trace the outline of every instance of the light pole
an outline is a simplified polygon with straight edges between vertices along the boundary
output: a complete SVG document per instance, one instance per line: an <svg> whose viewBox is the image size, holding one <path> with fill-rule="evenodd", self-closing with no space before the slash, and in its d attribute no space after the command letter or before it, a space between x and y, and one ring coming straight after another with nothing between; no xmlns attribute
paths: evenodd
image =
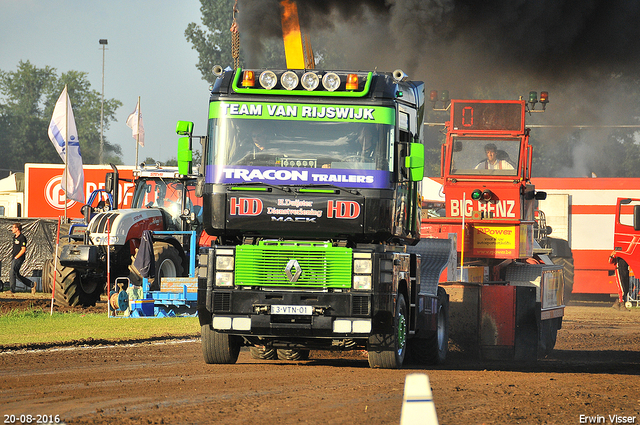
<svg viewBox="0 0 640 425"><path fill-rule="evenodd" d="M104 74L105 54L105 50L108 43L107 39L100 39L99 43L102 47L103 52L102 71L102 84L101 107L100 132L100 147L99 158L100 164L104 164L104 147L103 132L104 110Z"/></svg>

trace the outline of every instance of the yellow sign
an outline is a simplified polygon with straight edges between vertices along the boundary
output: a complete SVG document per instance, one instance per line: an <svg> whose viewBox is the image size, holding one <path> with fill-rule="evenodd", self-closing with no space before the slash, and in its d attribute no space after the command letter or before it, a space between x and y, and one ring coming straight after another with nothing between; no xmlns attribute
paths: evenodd
<svg viewBox="0 0 640 425"><path fill-rule="evenodd" d="M473 229L473 250L474 254L483 255L512 255L516 249L516 226L490 226L476 225Z"/></svg>

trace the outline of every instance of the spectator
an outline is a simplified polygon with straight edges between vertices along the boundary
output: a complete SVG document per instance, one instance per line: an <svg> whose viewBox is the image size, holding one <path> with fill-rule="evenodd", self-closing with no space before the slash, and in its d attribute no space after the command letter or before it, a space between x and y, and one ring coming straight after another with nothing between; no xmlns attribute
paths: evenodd
<svg viewBox="0 0 640 425"><path fill-rule="evenodd" d="M26 238L22 233L22 224L17 222L12 225L12 232L14 235L12 247L12 263L10 271L10 289L12 293L16 293L16 278L28 287L30 287L32 293L36 293L36 288L35 283L21 275L20 271L25 259L27 242Z"/></svg>

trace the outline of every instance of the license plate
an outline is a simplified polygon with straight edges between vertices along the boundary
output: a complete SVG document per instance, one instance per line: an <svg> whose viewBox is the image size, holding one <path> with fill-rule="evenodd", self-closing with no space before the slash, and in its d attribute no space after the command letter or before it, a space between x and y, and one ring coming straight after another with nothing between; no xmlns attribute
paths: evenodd
<svg viewBox="0 0 640 425"><path fill-rule="evenodd" d="M271 314L290 315L312 315L312 306L306 306L284 305L271 305Z"/></svg>

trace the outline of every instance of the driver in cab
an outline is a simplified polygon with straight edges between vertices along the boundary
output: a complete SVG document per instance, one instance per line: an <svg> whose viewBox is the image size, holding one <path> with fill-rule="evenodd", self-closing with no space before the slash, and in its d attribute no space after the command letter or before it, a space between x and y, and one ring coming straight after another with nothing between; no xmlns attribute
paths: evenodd
<svg viewBox="0 0 640 425"><path fill-rule="evenodd" d="M496 144L490 143L485 145L484 150L485 150L486 158L478 163L474 168L478 170L484 169L497 170L513 170L514 168L507 160L503 159L498 159Z"/></svg>

